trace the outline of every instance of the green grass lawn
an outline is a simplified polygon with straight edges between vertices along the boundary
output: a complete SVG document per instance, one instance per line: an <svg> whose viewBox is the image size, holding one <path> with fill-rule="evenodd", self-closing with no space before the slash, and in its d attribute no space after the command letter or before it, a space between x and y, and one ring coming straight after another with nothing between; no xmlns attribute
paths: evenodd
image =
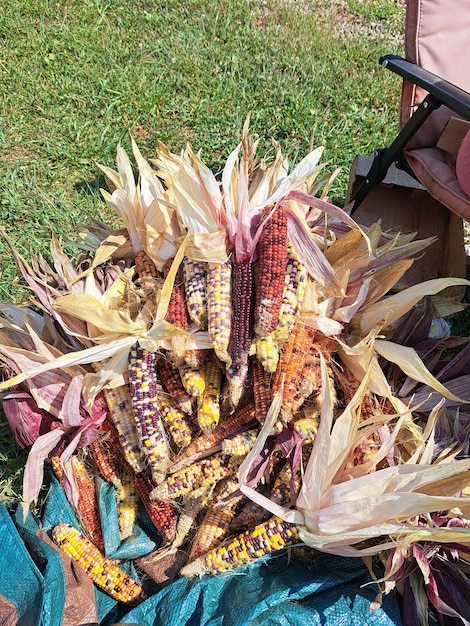
<svg viewBox="0 0 470 626"><path fill-rule="evenodd" d="M139 0L9 0L0 11L1 56L0 87L2 95L0 129L0 224L25 256L32 250L47 255L51 228L65 238L72 237L77 225L94 217L107 221L114 219L98 192L102 182L92 160L114 167L117 145L129 146L129 132L135 137L144 156L151 159L160 140L176 152L189 141L194 149L201 150L204 161L216 172L237 143L245 117L251 113L251 129L261 136L265 150L272 138L280 143L284 154L295 164L309 151L309 145L325 145L324 160L343 169L331 192L338 203L345 197L350 165L357 153L367 154L391 141L398 127L400 80L377 65L380 54L402 52L403 7L388 0L350 0L344 3L306 0L189 0ZM3 470L1 489L6 497L16 497L24 455L20 454L4 422L0 422L0 454ZM22 301L28 294L15 283L17 271L6 244L0 239L0 301Z"/></svg>

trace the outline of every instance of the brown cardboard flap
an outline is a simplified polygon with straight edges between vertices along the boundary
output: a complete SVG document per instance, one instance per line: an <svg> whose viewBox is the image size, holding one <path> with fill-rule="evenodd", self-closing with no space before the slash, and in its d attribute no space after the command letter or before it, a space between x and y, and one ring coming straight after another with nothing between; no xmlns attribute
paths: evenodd
<svg viewBox="0 0 470 626"><path fill-rule="evenodd" d="M463 223L462 219L432 197L419 183L403 172L392 166L384 182L374 187L354 213L353 218L361 225L368 226L380 220L383 231L388 231L408 233L417 232L417 239L437 237L436 242L429 246L415 261L398 285L397 290L432 279L443 277L466 278L466 262ZM363 181L372 162L372 158L359 156L352 165L346 205ZM445 291L460 300L464 294L464 288L453 288Z"/></svg>
<svg viewBox="0 0 470 626"><path fill-rule="evenodd" d="M470 129L470 122L459 118L451 117L446 124L440 136L436 146L442 150L455 156L456 156L462 141L465 136Z"/></svg>

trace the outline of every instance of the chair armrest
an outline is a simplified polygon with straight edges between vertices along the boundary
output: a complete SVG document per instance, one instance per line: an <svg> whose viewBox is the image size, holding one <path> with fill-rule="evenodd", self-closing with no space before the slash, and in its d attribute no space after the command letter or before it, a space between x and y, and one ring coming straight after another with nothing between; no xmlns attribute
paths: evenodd
<svg viewBox="0 0 470 626"><path fill-rule="evenodd" d="M379 64L397 74L406 80L421 87L431 94L450 109L465 119L470 120L470 94L429 71L396 55L386 55L379 58Z"/></svg>

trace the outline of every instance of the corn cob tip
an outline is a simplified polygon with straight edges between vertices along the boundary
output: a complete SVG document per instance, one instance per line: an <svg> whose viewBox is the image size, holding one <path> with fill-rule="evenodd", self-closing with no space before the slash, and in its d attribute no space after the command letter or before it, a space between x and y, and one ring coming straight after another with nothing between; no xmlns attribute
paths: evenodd
<svg viewBox="0 0 470 626"><path fill-rule="evenodd" d="M207 565L204 557L201 557L185 565L180 571L180 575L186 578L193 578L197 576L201 576L209 572L209 569Z"/></svg>

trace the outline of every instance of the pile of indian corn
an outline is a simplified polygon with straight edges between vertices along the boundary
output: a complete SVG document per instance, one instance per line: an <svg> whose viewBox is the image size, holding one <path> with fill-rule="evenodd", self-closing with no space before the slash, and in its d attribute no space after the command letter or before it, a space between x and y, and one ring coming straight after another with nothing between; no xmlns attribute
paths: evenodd
<svg viewBox="0 0 470 626"><path fill-rule="evenodd" d="M446 399L465 412L466 400L451 392L431 373L413 347L397 340L404 321L425 297L432 302L433 318L459 310L459 299L439 297L446 288L466 285L464 280L445 278L403 288L401 281L417 255L422 255L433 240L415 240L414 234L382 232L379 223L364 229L326 197L336 173L325 174L321 147L308 154L292 171L275 143L272 160L257 157L258 142L244 127L240 145L229 155L219 180L189 147L177 155L161 144L154 159L146 161L132 139L137 175L125 150L118 148L118 170L97 164L108 185L102 196L122 220L120 231L98 223L81 230L74 260L67 257L55 235L51 242L51 263L33 253L29 263L11 247L24 280L33 293L34 307L3 305L0 338L3 408L19 444L30 450L24 476L23 505L25 513L38 496L47 467L61 484L77 517L77 528L60 522L50 532L55 542L84 568L99 587L123 603L143 600L142 586L106 555L102 531L106 523L97 498L98 479L114 487L121 542L131 537L143 506L162 541L146 562L179 554L178 575L191 576L228 571L290 545L364 558L379 555L385 566L385 592L403 579L415 590L419 571L421 595L429 582L424 545L444 557L448 546L463 558L470 548L467 489L470 462L461 456L467 441L437 440L436 429L449 418ZM434 402L425 411L414 405L410 389L427 389ZM394 385L385 375L384 363L395 367Z"/></svg>

